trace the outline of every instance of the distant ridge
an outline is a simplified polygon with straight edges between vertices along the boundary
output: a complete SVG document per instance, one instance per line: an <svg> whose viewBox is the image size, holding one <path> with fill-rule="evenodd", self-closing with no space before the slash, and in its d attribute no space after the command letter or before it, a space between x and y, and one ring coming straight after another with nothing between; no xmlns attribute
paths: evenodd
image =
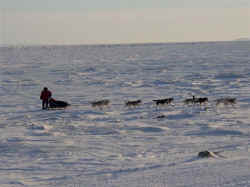
<svg viewBox="0 0 250 187"><path fill-rule="evenodd" d="M242 38L237 39L234 41L250 41L250 38L244 37Z"/></svg>

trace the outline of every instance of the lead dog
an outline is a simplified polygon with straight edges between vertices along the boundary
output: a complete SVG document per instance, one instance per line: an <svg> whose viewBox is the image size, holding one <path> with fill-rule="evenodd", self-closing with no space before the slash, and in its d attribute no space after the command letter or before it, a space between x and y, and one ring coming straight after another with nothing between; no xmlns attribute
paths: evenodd
<svg viewBox="0 0 250 187"><path fill-rule="evenodd" d="M229 98L225 98L217 99L216 102L216 106L218 106L219 104L230 105L228 104L234 105L236 102L236 98L231 98L227 97Z"/></svg>

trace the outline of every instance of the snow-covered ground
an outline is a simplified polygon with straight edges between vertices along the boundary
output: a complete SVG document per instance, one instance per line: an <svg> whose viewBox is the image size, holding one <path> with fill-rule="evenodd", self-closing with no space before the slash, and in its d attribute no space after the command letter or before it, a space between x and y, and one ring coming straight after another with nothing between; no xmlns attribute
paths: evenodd
<svg viewBox="0 0 250 187"><path fill-rule="evenodd" d="M153 44L135 45L68 46L4 47L0 48L0 162L0 187L17 187L22 186L37 187L167 187L250 186L250 42L219 42L214 43ZM39 98L41 90L46 85L52 92L55 99L64 100L70 102L72 106L64 110L42 110ZM201 105L185 105L182 101L193 96L199 97L208 97L209 103ZM223 97L233 97L237 98L235 106L216 105L215 100ZM156 107L152 99L174 97L173 103L168 106ZM101 109L92 107L90 102L109 98L111 106ZM214 158L199 158L198 153L205 150L219 152L222 157ZM138 99L143 102L140 106L128 108L123 104L127 101Z"/></svg>

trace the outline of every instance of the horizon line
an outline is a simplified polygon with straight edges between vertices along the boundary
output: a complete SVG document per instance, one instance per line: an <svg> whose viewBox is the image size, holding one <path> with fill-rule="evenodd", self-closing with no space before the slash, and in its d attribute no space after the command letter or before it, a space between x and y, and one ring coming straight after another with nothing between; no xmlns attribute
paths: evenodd
<svg viewBox="0 0 250 187"><path fill-rule="evenodd" d="M42 44L0 44L0 47L30 47L55 46L115 46L138 45L154 45L173 44L188 44L203 43L207 43L226 42L241 42L250 41L250 38L245 37L244 40L241 40L241 38L233 40L214 40L208 41L210 40L194 41L189 41L177 42L172 41L166 42L131 42L125 43L127 42L121 43L102 43L84 44L46 44L40 43Z"/></svg>

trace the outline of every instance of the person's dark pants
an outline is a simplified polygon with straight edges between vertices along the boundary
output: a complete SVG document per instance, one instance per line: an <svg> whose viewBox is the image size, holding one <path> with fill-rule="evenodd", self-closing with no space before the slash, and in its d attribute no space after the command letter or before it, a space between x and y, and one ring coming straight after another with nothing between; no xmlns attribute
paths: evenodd
<svg viewBox="0 0 250 187"><path fill-rule="evenodd" d="M43 100L42 105L42 109L47 109L48 107L48 105L49 101L47 100Z"/></svg>

